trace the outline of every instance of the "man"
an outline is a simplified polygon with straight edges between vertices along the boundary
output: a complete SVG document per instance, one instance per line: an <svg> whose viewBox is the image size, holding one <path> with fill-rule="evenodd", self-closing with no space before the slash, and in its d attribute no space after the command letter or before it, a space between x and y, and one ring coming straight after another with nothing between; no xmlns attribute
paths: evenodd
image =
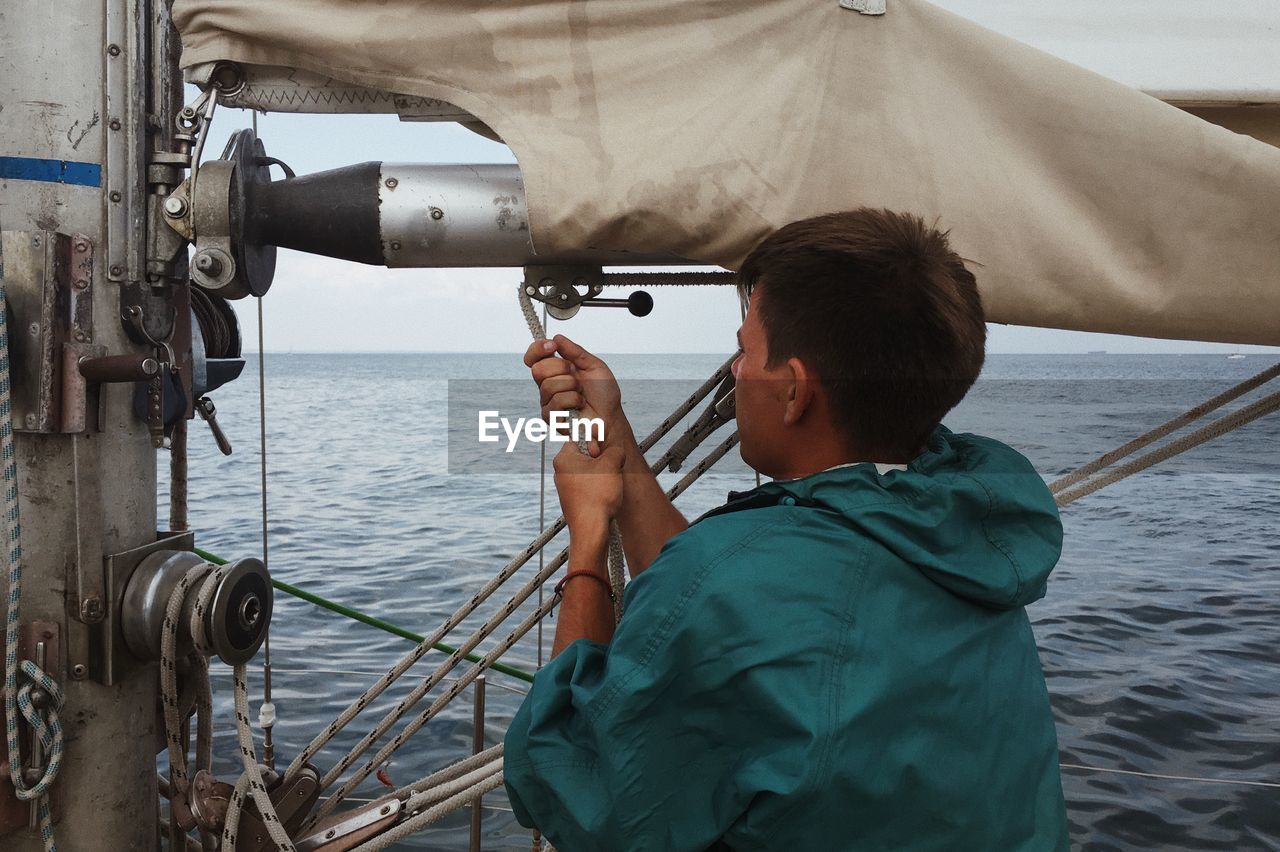
<svg viewBox="0 0 1280 852"><path fill-rule="evenodd" d="M605 420L605 443L598 457L583 456L571 445L556 458L556 484L570 531L570 556L552 662L540 671L506 738L505 779L519 822L537 827L563 852L586 850L1058 850L1068 845L1054 725L1025 605L1041 597L1060 552L1061 528L1052 497L1029 463L1011 448L987 438L950 433L939 421L964 396L983 366L986 329L974 278L940 233L913 216L863 209L792 223L765 239L744 262L738 278L749 308L739 333L736 410L743 459L773 481L731 499L689 526L665 498L641 457L608 366L566 338L537 342L526 355L546 409L577 408ZM604 564L609 518L617 519L633 576L615 632Z"/></svg>

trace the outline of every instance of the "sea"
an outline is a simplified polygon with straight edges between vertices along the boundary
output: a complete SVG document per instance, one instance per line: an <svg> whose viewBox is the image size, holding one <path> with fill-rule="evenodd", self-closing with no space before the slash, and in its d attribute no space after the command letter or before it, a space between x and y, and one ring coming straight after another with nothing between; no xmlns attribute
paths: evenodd
<svg viewBox="0 0 1280 852"><path fill-rule="evenodd" d="M1064 508L1065 547L1044 599L1029 607L1056 719L1073 847L1092 850L1278 850L1280 842L1280 415L1271 415ZM507 455L503 443L479 445L473 404L492 390L493 408L509 418L537 415L537 395L517 352L497 354L270 354L265 357L267 557L274 578L423 635L445 620L559 513L549 475L541 476L541 447ZM979 383L946 422L953 430L985 433L1013 445L1050 480L1139 435L1280 360L1271 355L991 355ZM414 643L277 591L270 640L276 762L281 768ZM258 360L249 356L243 377L212 394L235 452L224 458L198 419L190 434L190 522L200 546L230 559L263 556ZM610 355L639 434L654 426L725 359L717 355ZM393 756L382 773L397 787L472 753L474 691L467 689ZM334 738L315 761L322 774L446 655L432 651ZM692 518L757 481L733 451L677 503ZM532 833L518 825L501 788L484 798L480 822L484 850L529 850ZM528 686L518 677L492 672L486 677L483 743L497 744ZM214 661L216 771L227 779L237 774L229 668ZM464 809L394 849L467 850L471 816ZM503 659L530 673L548 658L554 624L528 635ZM536 571L536 558L446 641L459 642ZM251 700L256 709L263 694L262 653L251 666ZM351 797L368 801L389 789L372 776ZM160 524L167 523L167 471L161 466Z"/></svg>

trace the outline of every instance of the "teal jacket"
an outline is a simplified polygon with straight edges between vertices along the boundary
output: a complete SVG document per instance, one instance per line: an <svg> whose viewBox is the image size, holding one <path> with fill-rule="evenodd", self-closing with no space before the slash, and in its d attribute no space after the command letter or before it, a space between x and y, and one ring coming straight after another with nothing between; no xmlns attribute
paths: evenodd
<svg viewBox="0 0 1280 852"><path fill-rule="evenodd" d="M1056 850L1068 847L1055 730L1034 638L1024 606L1040 598L1061 548L1061 523L1048 489L1026 459L998 441L939 428L908 470L878 474L870 463L841 468L740 493L675 537L627 590L625 614L610 646L576 641L538 673L506 736L505 783L518 821L541 830L561 852L731 849L830 852L837 850Z"/></svg>

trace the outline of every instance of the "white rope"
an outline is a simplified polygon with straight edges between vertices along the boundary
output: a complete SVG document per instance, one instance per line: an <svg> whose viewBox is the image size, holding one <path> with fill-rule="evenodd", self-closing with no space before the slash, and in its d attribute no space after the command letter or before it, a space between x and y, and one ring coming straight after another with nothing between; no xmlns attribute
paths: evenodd
<svg viewBox="0 0 1280 852"><path fill-rule="evenodd" d="M46 852L57 852L47 792L59 775L64 747L63 731L59 715L64 703L63 693L57 683L31 660L17 661L22 582L22 550L17 467L12 422L7 296L0 282L0 455L3 465L3 543L0 547L8 566L8 591L5 642L4 706L7 718L6 733L10 779L19 801L36 801L42 840ZM48 758L39 778L32 783L23 777L20 754L19 715L31 726ZM43 707L36 707L34 689L41 689L46 697ZM25 681L19 686L19 671Z"/></svg>
<svg viewBox="0 0 1280 852"><path fill-rule="evenodd" d="M559 602L554 596L531 613L503 640L463 674L426 709L421 712L348 778L307 824L308 829L329 813L366 778L380 766L445 706L460 694L463 690L524 635ZM480 638L472 637L449 658L461 657L477 645ZM531 596L537 586L530 582L518 596L521 602ZM550 563L546 572L548 576L564 561L558 558ZM429 680L433 687L440 679L434 674ZM349 766L350 753L339 765ZM337 767L324 777L327 779L338 771ZM505 620L507 613L490 620ZM370 733L365 739L371 741L377 738ZM322 789L328 784L322 780ZM378 727L385 733L384 725ZM510 601L508 606L514 609Z"/></svg>
<svg viewBox="0 0 1280 852"><path fill-rule="evenodd" d="M283 827L268 794L255 751L249 709L246 664L240 663L233 668L233 686L238 743L244 772L236 784L230 797L222 837L224 849L235 849L240 814L245 804L245 791L249 793L257 807L258 816L279 852L297 852Z"/></svg>
<svg viewBox="0 0 1280 852"><path fill-rule="evenodd" d="M493 746L426 776L413 783L395 790L391 795L395 798L405 798L422 790L453 780L478 767L502 758L504 751L503 742Z"/></svg>
<svg viewBox="0 0 1280 852"><path fill-rule="evenodd" d="M186 803L191 784L187 761L187 744L177 687L177 642L182 611L194 587L194 599L187 626L194 646L187 677L197 684L197 769L210 769L212 752L211 699L207 657L215 653L204 626L212 598L231 567L202 563L189 569L176 585L167 602L161 633L161 691L170 769L170 836L175 844L186 844L186 835L178 824L174 801ZM279 852L294 852L294 848L278 817L267 793L254 750L252 730L249 722L245 664L239 664L233 670L236 725L244 772L233 790L222 834L224 848L233 850L240 817L247 791L257 806L259 817ZM214 837L201 830L201 842L204 849L215 849Z"/></svg>
<svg viewBox="0 0 1280 852"><path fill-rule="evenodd" d="M478 785L455 795L419 814L411 817L390 830L355 848L354 852L376 852L387 848L397 842L428 827L453 812L466 806L502 785L504 775L499 771Z"/></svg>
<svg viewBox="0 0 1280 852"><path fill-rule="evenodd" d="M615 622L621 619L623 609L626 572L620 533L616 522L611 519L609 533L607 567L612 594ZM522 284L517 289L520 307L528 328L534 340L546 340L546 332L533 307L528 285ZM585 437L580 437L576 443L581 454L588 454L588 443ZM575 410L569 410L570 420L574 420L579 412Z"/></svg>
<svg viewBox="0 0 1280 852"><path fill-rule="evenodd" d="M1162 446L1125 464L1116 467L1074 489L1059 491L1055 498L1058 506L1063 507L1078 499L1131 476L1156 464L1180 454L1280 409L1280 392L1277 392L1216 420L1183 437Z"/></svg>
<svg viewBox="0 0 1280 852"><path fill-rule="evenodd" d="M496 773L501 773L503 769L503 758L499 757L449 781L443 782L429 789L412 794L406 803L406 807L412 811L447 800L456 794L481 783Z"/></svg>
<svg viewBox="0 0 1280 852"><path fill-rule="evenodd" d="M1057 494L1089 476L1141 449L1264 384L1280 375L1280 364L1276 364L1225 391L1114 450L1108 452L1053 482L1050 486L1051 492Z"/></svg>

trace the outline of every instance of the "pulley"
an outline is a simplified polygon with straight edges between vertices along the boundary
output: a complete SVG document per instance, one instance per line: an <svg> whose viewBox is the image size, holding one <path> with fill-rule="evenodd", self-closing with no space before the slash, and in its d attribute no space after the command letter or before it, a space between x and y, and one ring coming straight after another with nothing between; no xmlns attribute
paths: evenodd
<svg viewBox="0 0 1280 852"><path fill-rule="evenodd" d="M217 656L230 666L244 663L253 657L265 639L273 608L273 590L268 572L262 562L252 557L233 563L216 588L201 625L207 639ZM164 550L151 554L141 562L130 577L121 601L121 625L125 644L133 655L143 660L159 660L161 656L161 633L169 599L183 577L194 567L204 563L202 558L192 552ZM195 647L189 627L197 589L193 586L186 596L179 621L178 656L184 656Z"/></svg>
<svg viewBox="0 0 1280 852"><path fill-rule="evenodd" d="M524 268L525 275L524 290L529 297L546 305L547 313L559 320L566 320L575 316L582 307L626 308L633 316L643 317L652 312L654 299L644 290L633 291L626 299L600 298L608 279L600 266L529 265Z"/></svg>

